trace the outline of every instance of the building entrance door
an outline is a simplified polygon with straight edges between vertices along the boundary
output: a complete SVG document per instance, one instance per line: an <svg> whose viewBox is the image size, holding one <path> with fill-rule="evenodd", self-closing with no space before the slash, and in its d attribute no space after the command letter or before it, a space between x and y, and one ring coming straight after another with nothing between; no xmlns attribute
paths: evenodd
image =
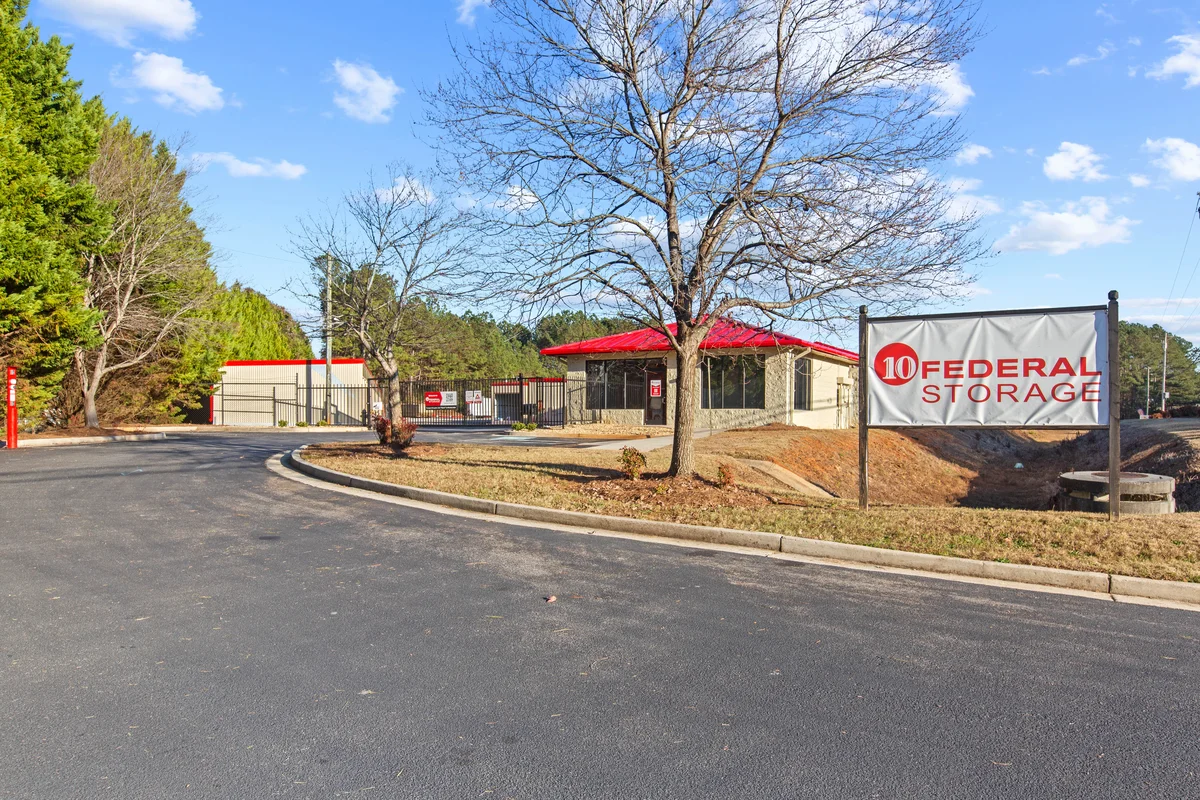
<svg viewBox="0 0 1200 800"><path fill-rule="evenodd" d="M664 367L652 367L647 369L646 376L646 396L645 425L666 425L666 371Z"/></svg>

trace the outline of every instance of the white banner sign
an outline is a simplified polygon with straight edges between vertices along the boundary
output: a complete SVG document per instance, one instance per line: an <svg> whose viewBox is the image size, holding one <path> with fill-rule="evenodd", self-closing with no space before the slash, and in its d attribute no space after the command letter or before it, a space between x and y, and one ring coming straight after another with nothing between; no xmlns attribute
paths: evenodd
<svg viewBox="0 0 1200 800"><path fill-rule="evenodd" d="M862 363L868 370L868 424L874 426L1099 426L1107 424L1109 407L1108 372L1107 309L988 315L970 317L882 319L868 322L868 351Z"/></svg>

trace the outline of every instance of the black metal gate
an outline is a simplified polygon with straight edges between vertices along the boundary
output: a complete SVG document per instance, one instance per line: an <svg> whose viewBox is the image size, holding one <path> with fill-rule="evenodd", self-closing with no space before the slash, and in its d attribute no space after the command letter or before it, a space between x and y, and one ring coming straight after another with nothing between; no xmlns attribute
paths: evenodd
<svg viewBox="0 0 1200 800"><path fill-rule="evenodd" d="M561 378L517 378L419 379L400 382L397 386L400 417L419 426L508 426L514 423L535 423L541 427L560 427L567 423L568 380ZM387 395L384 381L374 382L378 388L373 396L379 398L372 414L383 413Z"/></svg>
<svg viewBox="0 0 1200 800"><path fill-rule="evenodd" d="M396 383L400 417L419 426L509 426L517 422L545 427L560 427L571 423L592 421L596 412L588 408L586 384L583 380L518 376L513 378L415 379ZM208 411L211 423L219 425L317 425L326 419L326 387L293 383L266 383L226 382L215 386ZM374 379L360 385L335 384L330 390L329 422L337 426L372 426L376 418L388 415L388 388L386 380Z"/></svg>

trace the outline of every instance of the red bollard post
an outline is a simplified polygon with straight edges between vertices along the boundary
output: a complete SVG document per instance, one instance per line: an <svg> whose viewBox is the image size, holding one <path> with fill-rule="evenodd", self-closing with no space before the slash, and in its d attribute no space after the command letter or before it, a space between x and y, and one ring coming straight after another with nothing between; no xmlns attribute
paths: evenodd
<svg viewBox="0 0 1200 800"><path fill-rule="evenodd" d="M8 367L6 376L7 400L6 417L7 425L6 446L10 449L16 449L18 445L17 415L16 394L17 375L15 367Z"/></svg>

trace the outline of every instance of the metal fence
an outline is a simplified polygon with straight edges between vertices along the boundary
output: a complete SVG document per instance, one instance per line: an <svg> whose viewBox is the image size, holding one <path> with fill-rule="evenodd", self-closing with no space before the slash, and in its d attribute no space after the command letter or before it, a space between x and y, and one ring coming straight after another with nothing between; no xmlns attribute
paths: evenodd
<svg viewBox="0 0 1200 800"><path fill-rule="evenodd" d="M437 379L401 381L396 387L401 418L420 426L507 426L516 422L535 423L540 427L561 427L568 424L599 421L599 412L588 408L586 381L561 378L516 378ZM226 383L215 385L210 404L210 421L218 425L314 425L325 419L325 386L287 383ZM376 417L387 415L388 386L384 380L373 380L361 385L335 385L331 388L330 423L339 426L372 426Z"/></svg>
<svg viewBox="0 0 1200 800"><path fill-rule="evenodd" d="M405 420L421 426L507 426L516 422L535 423L541 427L560 427L576 420L569 418L568 396L574 383L579 383L581 393L583 381L572 382L561 378L526 378L520 376L512 378L434 379L404 381L397 385L400 413ZM380 384L378 395L381 402L386 396L385 385Z"/></svg>
<svg viewBox="0 0 1200 800"><path fill-rule="evenodd" d="M330 388L330 403L328 416L325 407L327 389L322 385L312 387L290 383L273 383L225 382L215 386L210 403L210 418L213 424L222 425L315 425L328 417L332 425L343 426L364 426L370 423L368 410L372 407L372 387L368 385L335 385Z"/></svg>

